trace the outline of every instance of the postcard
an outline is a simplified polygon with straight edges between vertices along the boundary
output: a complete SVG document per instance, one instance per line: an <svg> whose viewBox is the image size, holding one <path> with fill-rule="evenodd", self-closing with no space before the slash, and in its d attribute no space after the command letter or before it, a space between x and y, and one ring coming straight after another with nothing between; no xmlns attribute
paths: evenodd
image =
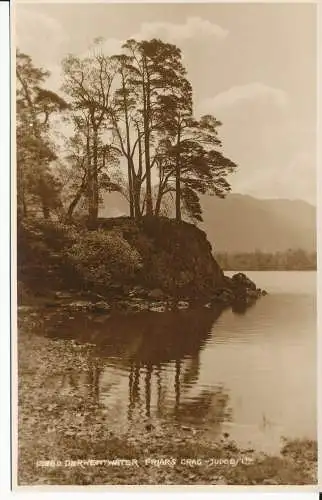
<svg viewBox="0 0 322 500"><path fill-rule="evenodd" d="M13 126L13 303L12 343L13 353L13 483L18 487L75 487L172 486L211 487L213 492L228 487L313 487L317 485L317 236L316 224L317 105L317 5L310 3L173 3L17 2L12 6Z"/></svg>

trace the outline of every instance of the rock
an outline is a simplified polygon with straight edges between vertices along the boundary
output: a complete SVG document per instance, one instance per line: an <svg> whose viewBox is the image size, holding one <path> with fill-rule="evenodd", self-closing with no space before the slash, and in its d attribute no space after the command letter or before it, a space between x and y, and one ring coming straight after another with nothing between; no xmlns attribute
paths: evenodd
<svg viewBox="0 0 322 500"><path fill-rule="evenodd" d="M231 279L231 283L233 287L237 287L246 288L252 290L256 290L256 284L251 280L243 273L237 273L233 275Z"/></svg>
<svg viewBox="0 0 322 500"><path fill-rule="evenodd" d="M177 304L177 308L180 309L180 310L189 308L189 303L186 301L179 301Z"/></svg>
<svg viewBox="0 0 322 500"><path fill-rule="evenodd" d="M268 292L265 290L261 290L261 295L264 296L268 295Z"/></svg>
<svg viewBox="0 0 322 500"><path fill-rule="evenodd" d="M149 309L149 303L143 299L142 300L129 303L128 306L128 307L131 311L136 312L148 311Z"/></svg>
<svg viewBox="0 0 322 500"><path fill-rule="evenodd" d="M107 303L104 301L100 301L93 304L92 310L93 310L96 312L105 312L110 310L111 306Z"/></svg>
<svg viewBox="0 0 322 500"><path fill-rule="evenodd" d="M139 286L135 286L134 288L129 291L128 296L131 297L145 297L147 294L147 292L143 287Z"/></svg>
<svg viewBox="0 0 322 500"><path fill-rule="evenodd" d="M116 308L123 311L134 312L138 312L150 310L149 309L150 304L146 299L136 297L129 300L121 300L117 301L116 306Z"/></svg>
<svg viewBox="0 0 322 500"><path fill-rule="evenodd" d="M148 305L148 310L152 312L165 312L167 308L167 304L164 302L153 302Z"/></svg>
<svg viewBox="0 0 322 500"><path fill-rule="evenodd" d="M160 289L158 288L156 288L154 289L148 293L148 296L153 299L162 299L164 296L164 292Z"/></svg>
<svg viewBox="0 0 322 500"><path fill-rule="evenodd" d="M179 223L166 217L151 217L145 217L135 220L125 217L98 220L98 227L108 231L112 228L116 231L121 231L129 244L140 253L145 272L137 279L143 278L142 285L151 291L158 289L162 290L166 296L203 297L222 284L223 274L213 255L212 248L205 233L194 225L183 221ZM159 295L151 298L153 301L162 297ZM184 250L189 247L189 252Z"/></svg>
<svg viewBox="0 0 322 500"><path fill-rule="evenodd" d="M245 312L247 308L255 303L257 299L263 295L263 291L261 289L257 288L255 283L251 280L243 273L237 273L230 279L225 277L227 285L230 283L230 290L233 295L231 302L234 312L241 313Z"/></svg>
<svg viewBox="0 0 322 500"><path fill-rule="evenodd" d="M144 310L143 303L132 300L118 300L114 305L115 308L120 311L125 312L138 312L142 310Z"/></svg>
<svg viewBox="0 0 322 500"><path fill-rule="evenodd" d="M72 302L66 305L67 310L68 309L75 310L84 310L82 311L88 310L92 310L94 305L91 302L87 301L75 301L77 302Z"/></svg>
<svg viewBox="0 0 322 500"><path fill-rule="evenodd" d="M213 299L216 303L220 303L226 305L230 305L234 299L234 294L232 290L228 288L222 288L217 290L216 290L214 296L213 294Z"/></svg>

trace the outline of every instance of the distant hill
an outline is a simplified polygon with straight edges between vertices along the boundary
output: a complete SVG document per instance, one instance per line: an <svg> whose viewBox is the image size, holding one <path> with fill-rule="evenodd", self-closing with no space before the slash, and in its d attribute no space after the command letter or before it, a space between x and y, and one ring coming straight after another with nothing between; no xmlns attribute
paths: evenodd
<svg viewBox="0 0 322 500"><path fill-rule="evenodd" d="M224 200L210 196L203 196L202 201L204 222L200 226L207 234L209 240L212 244L215 251L221 251L230 253L237 252L252 252L256 250L267 252L285 251L289 249L296 249L300 248L307 251L316 251L316 208L303 200L265 199L258 199L247 195L231 194ZM127 214L128 209L126 200L115 193L106 195L105 204L100 216L111 217Z"/></svg>
<svg viewBox="0 0 322 500"><path fill-rule="evenodd" d="M316 244L316 211L315 207L303 201L262 199L258 199L248 196L236 194L231 194L224 200L214 197L204 197L202 201L204 222L203 227L206 231L209 239L217 251L236 252L240 251L251 252L257 249L266 252L284 251L290 248L295 249L299 248L309 251L314 251Z"/></svg>

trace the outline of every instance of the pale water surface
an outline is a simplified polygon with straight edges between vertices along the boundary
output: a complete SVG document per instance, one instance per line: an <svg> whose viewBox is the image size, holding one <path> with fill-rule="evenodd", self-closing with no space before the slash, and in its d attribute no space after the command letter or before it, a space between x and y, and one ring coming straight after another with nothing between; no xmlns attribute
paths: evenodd
<svg viewBox="0 0 322 500"><path fill-rule="evenodd" d="M240 445L270 452L277 452L281 445L281 437L316 439L316 272L269 272L247 272L259 287L267 289L269 294L242 314L226 310L221 313L204 308L177 312L159 313L143 313L121 317L74 315L70 318L62 318L47 321L46 334L58 338L73 338L80 342L89 342L96 345L96 355L101 361L96 365L94 360L87 376L74 373L63 379L64 388L74 384L81 385L105 405L109 427L116 432L135 432L150 424L156 427L161 423L185 425L203 431L207 437L216 440L227 434Z"/></svg>

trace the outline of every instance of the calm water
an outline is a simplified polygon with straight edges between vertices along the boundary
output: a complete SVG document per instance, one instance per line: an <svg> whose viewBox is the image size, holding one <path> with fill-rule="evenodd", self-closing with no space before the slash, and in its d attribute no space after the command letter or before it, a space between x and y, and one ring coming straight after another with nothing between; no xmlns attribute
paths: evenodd
<svg viewBox="0 0 322 500"><path fill-rule="evenodd" d="M173 313L143 313L121 317L75 315L48 320L46 334L57 338L71 338L95 344L100 363L93 364L88 375L72 374L62 383L68 388L69 384L83 385L105 406L110 428L117 432L135 432L149 422L157 427L159 423L180 424L202 430L209 438L218 439L226 432L242 446L250 446L267 451L275 452L279 449L282 436L293 438L301 437L316 438L316 272L248 272L249 277L270 293L241 315L228 310L221 313L204 308Z"/></svg>

